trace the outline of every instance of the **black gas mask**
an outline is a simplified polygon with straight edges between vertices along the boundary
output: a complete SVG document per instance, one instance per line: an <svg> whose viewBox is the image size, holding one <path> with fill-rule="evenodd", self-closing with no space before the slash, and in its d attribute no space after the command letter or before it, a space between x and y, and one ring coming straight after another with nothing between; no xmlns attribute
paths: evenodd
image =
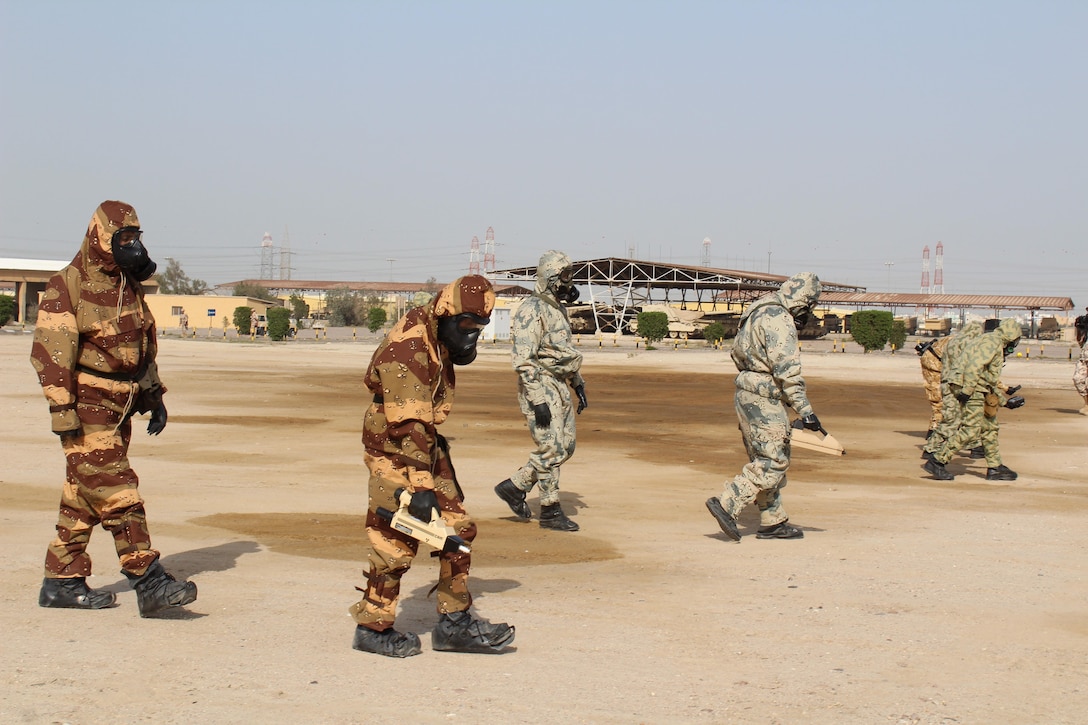
<svg viewBox="0 0 1088 725"><path fill-rule="evenodd" d="M477 341L484 327L489 323L490 319L470 313L464 313L453 316L438 318L438 338L440 342L449 352L450 360L456 365L467 365L475 359L477 354Z"/></svg>
<svg viewBox="0 0 1088 725"><path fill-rule="evenodd" d="M156 263L150 258L141 240L142 233L138 228L127 227L121 229L114 233L111 239L111 249L115 263L123 271L140 282L145 281L155 274L157 267Z"/></svg>
<svg viewBox="0 0 1088 725"><path fill-rule="evenodd" d="M555 292L556 298L560 303L567 304L573 304L579 297L579 290L572 284L573 280L573 271L572 267L567 267L559 274L559 281Z"/></svg>
<svg viewBox="0 0 1088 725"><path fill-rule="evenodd" d="M1003 352L1003 356L1007 358L1007 357L1013 353L1015 349L1019 342L1019 338L1010 342L1004 347Z"/></svg>
<svg viewBox="0 0 1088 725"><path fill-rule="evenodd" d="M808 324L812 317L812 310L808 306L797 310L790 310L793 317L796 329L801 330Z"/></svg>

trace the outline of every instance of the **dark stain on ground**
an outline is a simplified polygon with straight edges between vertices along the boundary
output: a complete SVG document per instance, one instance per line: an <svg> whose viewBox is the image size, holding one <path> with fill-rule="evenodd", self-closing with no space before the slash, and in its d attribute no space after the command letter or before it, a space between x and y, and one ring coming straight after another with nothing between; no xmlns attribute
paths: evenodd
<svg viewBox="0 0 1088 725"><path fill-rule="evenodd" d="M191 523L228 530L254 539L277 553L314 558L366 562L367 550L363 515L300 513L215 514L192 519ZM486 535L478 537L473 544L473 565L530 565L586 562L618 558L620 554L611 543L581 535L575 536L541 529L535 524L501 520L487 522ZM421 547L421 556L427 557L430 547Z"/></svg>
<svg viewBox="0 0 1088 725"><path fill-rule="evenodd" d="M616 366L595 366L584 371L590 408L578 417L578 456L591 456L602 449L638 461L686 467L709 490L739 472L747 460L733 407L733 372L695 373L678 370L632 370ZM930 413L919 376L918 385L808 378L808 396L826 428L848 449L847 458L795 450L790 471L790 481L820 480L845 485L969 488L983 482L974 468L951 483L934 482L922 471L919 455ZM294 407L309 414L307 418L250 415L244 419L255 425L306 427L313 421L327 422L321 434L362 452L358 437L369 394L362 385L362 370L336 370L324 367L306 371L305 376L246 371L247 388L263 390L261 405L273 408ZM488 356L459 371L453 414L441 430L454 444L454 461L460 444L500 450L518 466L532 447L518 404L516 380L507 358ZM361 511L356 515L310 513L288 514L218 514L195 521L254 537L271 549L304 556L363 561L366 550ZM503 520L489 521L474 550L474 562L531 564L588 561L621 556L610 544L579 534L575 536L542 531L535 525ZM1054 414L1041 408L1043 394L1058 399L1066 391L1036 391L1040 408L1015 411L1023 425L1037 415L1040 425L1056 423ZM220 397L208 403L237 411L238 402ZM902 438L902 446L888 450L886 435L889 431ZM216 416L192 416L202 422L220 422Z"/></svg>

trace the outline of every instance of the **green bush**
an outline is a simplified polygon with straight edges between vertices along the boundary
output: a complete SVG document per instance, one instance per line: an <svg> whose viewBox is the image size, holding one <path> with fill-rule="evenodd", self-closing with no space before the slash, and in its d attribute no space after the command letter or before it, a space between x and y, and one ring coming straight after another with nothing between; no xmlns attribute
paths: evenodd
<svg viewBox="0 0 1088 725"><path fill-rule="evenodd" d="M906 323L902 320L894 320L889 338L889 343L893 346L895 350L902 350L905 344L907 336Z"/></svg>
<svg viewBox="0 0 1088 725"><path fill-rule="evenodd" d="M288 301L295 319L300 320L309 317L310 307L303 298L296 294L291 294Z"/></svg>
<svg viewBox="0 0 1088 725"><path fill-rule="evenodd" d="M385 309L381 307L372 307L367 314L367 327L370 332L376 331L386 324L387 318L387 313Z"/></svg>
<svg viewBox="0 0 1088 725"><path fill-rule="evenodd" d="M668 333L668 315L664 312L640 312L637 317L637 322L638 334L646 339L648 346L652 346L656 342L661 341Z"/></svg>
<svg viewBox="0 0 1088 725"><path fill-rule="evenodd" d="M248 306L241 306L236 308L233 313L233 322L240 336L251 335L251 320L253 309Z"/></svg>
<svg viewBox="0 0 1088 725"><path fill-rule="evenodd" d="M712 344L716 344L725 338L725 329L721 322L715 321L707 325L703 330L703 335L705 340Z"/></svg>
<svg viewBox="0 0 1088 725"><path fill-rule="evenodd" d="M0 326L5 325L13 319L16 301L14 297L9 295L0 295Z"/></svg>
<svg viewBox="0 0 1088 725"><path fill-rule="evenodd" d="M290 321L291 311L283 307L271 307L267 310L268 328L268 334L270 338L275 341L281 341L288 337L290 330Z"/></svg>
<svg viewBox="0 0 1088 725"><path fill-rule="evenodd" d="M850 330L853 340L862 346L866 353L876 350L882 350L888 342L892 332L894 317L890 311L872 310L861 310L851 315Z"/></svg>

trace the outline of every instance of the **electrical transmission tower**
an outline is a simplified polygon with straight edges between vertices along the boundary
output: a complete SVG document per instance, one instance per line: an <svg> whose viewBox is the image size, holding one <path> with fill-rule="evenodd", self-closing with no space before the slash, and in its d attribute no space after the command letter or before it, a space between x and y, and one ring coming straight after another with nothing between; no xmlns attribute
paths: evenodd
<svg viewBox="0 0 1088 725"><path fill-rule="evenodd" d="M709 237L705 237L702 243L703 250L702 254L701 267L709 268L711 264L711 241Z"/></svg>

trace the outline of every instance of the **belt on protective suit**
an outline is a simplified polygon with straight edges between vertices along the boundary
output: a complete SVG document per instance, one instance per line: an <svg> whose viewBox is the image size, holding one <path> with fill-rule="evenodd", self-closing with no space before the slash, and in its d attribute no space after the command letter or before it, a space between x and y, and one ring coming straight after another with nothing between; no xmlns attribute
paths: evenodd
<svg viewBox="0 0 1088 725"><path fill-rule="evenodd" d="M77 365L77 370L98 377L119 382L136 382L142 377L143 372L139 371L131 372L105 372L81 365Z"/></svg>

